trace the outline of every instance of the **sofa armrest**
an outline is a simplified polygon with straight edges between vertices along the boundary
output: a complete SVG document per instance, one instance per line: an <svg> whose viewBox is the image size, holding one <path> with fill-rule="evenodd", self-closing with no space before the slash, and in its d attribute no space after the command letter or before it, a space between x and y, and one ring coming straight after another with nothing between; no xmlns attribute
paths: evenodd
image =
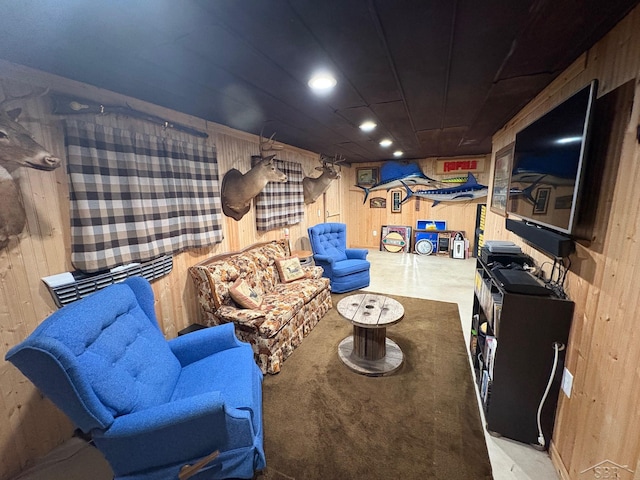
<svg viewBox="0 0 640 480"><path fill-rule="evenodd" d="M324 271L322 267L318 266L302 266L303 270L305 273L305 278L312 279L318 279L322 278L323 271Z"/></svg>
<svg viewBox="0 0 640 480"><path fill-rule="evenodd" d="M364 260L368 254L368 250L366 249L347 248L345 251L346 255L348 259L360 259Z"/></svg>
<svg viewBox="0 0 640 480"><path fill-rule="evenodd" d="M242 309L231 306L223 305L214 314L225 323L231 323L248 328L252 330L258 331L260 326L265 320L267 314L263 311L251 309Z"/></svg>
<svg viewBox="0 0 640 480"><path fill-rule="evenodd" d="M180 336L168 341L169 346L174 354L178 359L183 367L218 352L243 345L237 338L235 334L235 326L231 323L229 323L198 330L187 335Z"/></svg>

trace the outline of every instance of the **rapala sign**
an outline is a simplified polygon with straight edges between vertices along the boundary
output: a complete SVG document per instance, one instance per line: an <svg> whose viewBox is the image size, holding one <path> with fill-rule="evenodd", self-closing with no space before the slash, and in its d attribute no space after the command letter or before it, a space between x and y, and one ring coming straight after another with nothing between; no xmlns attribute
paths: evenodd
<svg viewBox="0 0 640 480"><path fill-rule="evenodd" d="M437 160L436 173L441 174L447 174L463 172L485 172L485 158L473 158L471 159L459 159Z"/></svg>

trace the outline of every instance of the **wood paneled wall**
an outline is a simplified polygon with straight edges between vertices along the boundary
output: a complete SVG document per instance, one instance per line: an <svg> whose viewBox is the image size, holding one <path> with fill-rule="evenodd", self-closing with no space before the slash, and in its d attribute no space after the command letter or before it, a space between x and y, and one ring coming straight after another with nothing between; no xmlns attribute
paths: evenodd
<svg viewBox="0 0 640 480"><path fill-rule="evenodd" d="M640 123L640 7L637 7L603 39L581 57L493 137L493 153L513 141L517 132L529 123L551 109L594 78L599 80L599 98L627 82L632 81L632 109L621 103L618 118L624 122L615 138L607 162L619 162L617 170L609 169L601 178L606 182L598 199L593 242L578 245L567 281L567 291L576 306L565 365L574 376L573 391L570 399L561 392L557 420L550 451L555 466L563 479L606 478L596 476L591 467L607 460L625 468L618 469L622 479L640 479L640 410L636 404L640 394L640 323L638 318L640 291L638 260L640 256L640 149L637 130ZM509 239L523 245L523 241L504 229L504 218L489 212L485 235L486 239ZM522 248L541 263L549 260L524 244Z"/></svg>
<svg viewBox="0 0 640 480"><path fill-rule="evenodd" d="M73 428L68 419L35 389L21 373L3 358L9 348L23 340L42 320L57 309L41 277L73 270L70 260L69 201L62 117L52 114L51 100L45 96L18 103L24 109L20 121L42 145L63 160L63 166L52 172L43 172L24 168L17 172L29 223L23 233L0 252L0 429L0 479L6 479L71 436ZM220 176L233 167L245 173L250 167L250 156L258 153L258 140L256 136L218 125L73 81L5 62L0 61L0 100L6 95L19 96L40 87L48 87L53 91L110 104L129 104L133 108L207 132L210 143L216 145ZM179 330L199 320L199 312L191 279L187 273L188 267L214 254L236 250L256 242L282 238L285 232L280 229L261 234L256 231L254 208L239 221L224 217L224 242L212 247L191 250L175 255L173 269L170 274L153 282L158 320L166 338L174 338ZM322 197L306 208L306 221L288 227L292 249L309 249L306 228L324 220L326 208ZM305 174L316 177L319 155L286 145L277 157L285 160L301 163ZM160 135L162 131L158 127L142 121L116 116L101 117L100 122ZM331 209L341 213L341 189L338 185L331 196Z"/></svg>

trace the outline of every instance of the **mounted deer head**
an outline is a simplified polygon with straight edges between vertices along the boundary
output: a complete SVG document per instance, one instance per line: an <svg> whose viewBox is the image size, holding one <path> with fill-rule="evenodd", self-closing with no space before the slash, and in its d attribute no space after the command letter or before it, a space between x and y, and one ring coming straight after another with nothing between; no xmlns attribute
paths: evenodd
<svg viewBox="0 0 640 480"><path fill-rule="evenodd" d="M24 228L26 221L26 214L23 207L18 186L13 178L6 169L0 167L0 249L6 247L9 242L11 236L16 236L20 234Z"/></svg>
<svg viewBox="0 0 640 480"><path fill-rule="evenodd" d="M22 109L4 110L7 104L16 100L30 98L44 95L45 92L33 93L20 97L8 97L0 103L0 165L10 173L20 167L26 167L48 171L53 170L60 166L60 160L35 141L29 132L17 122Z"/></svg>
<svg viewBox="0 0 640 480"><path fill-rule="evenodd" d="M238 221L250 210L251 200L262 191L269 181L285 183L288 177L276 167L273 161L276 155L266 155L273 150L281 150L283 146L274 144L273 135L266 141L260 134L260 160L245 175L236 169L230 169L224 176L222 182L221 200L224 214Z"/></svg>
<svg viewBox="0 0 640 480"><path fill-rule="evenodd" d="M317 198L327 190L333 180L340 178L340 172L335 169L336 164L341 168L340 164L345 161L337 156L332 160L322 155L321 155L320 162L322 166L314 168L322 172L322 174L318 177L305 177L303 180L303 186L304 200L305 204L310 204L315 202Z"/></svg>
<svg viewBox="0 0 640 480"><path fill-rule="evenodd" d="M5 110L6 105L15 100L43 96L47 90L18 97L7 97L0 104L0 250L8 244L10 237L20 235L26 223L26 215L23 207L18 182L10 174L21 166L40 170L50 171L60 166L60 160L35 141L27 130L16 121L22 109Z"/></svg>

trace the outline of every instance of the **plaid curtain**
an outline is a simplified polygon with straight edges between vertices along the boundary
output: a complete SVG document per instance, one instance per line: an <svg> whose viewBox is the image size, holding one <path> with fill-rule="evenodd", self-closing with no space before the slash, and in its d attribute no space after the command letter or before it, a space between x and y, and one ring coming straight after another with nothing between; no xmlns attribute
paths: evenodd
<svg viewBox="0 0 640 480"><path fill-rule="evenodd" d="M304 174L300 163L274 159L276 167L287 175L287 183L269 182L261 192L255 197L256 223L257 231L267 231L301 222L304 217L304 197L302 181Z"/></svg>
<svg viewBox="0 0 640 480"><path fill-rule="evenodd" d="M118 265L148 260L188 248L207 246L222 241L222 215L216 149L199 140L195 143L133 132L122 129L67 119L65 141L67 149L70 191L72 262L77 269L89 272L101 271Z"/></svg>

